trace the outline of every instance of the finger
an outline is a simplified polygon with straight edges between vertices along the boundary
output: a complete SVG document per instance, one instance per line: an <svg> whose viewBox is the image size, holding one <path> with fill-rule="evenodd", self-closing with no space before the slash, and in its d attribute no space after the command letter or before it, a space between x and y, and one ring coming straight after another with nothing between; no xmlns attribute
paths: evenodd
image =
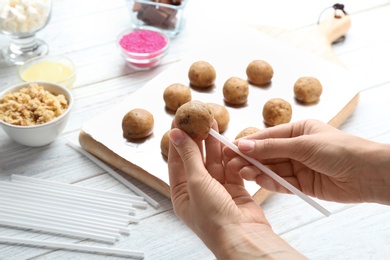
<svg viewBox="0 0 390 260"><path fill-rule="evenodd" d="M188 183L192 178L196 179L198 175L202 179L207 172L204 165L202 154L199 148L199 144L197 143L183 131L176 128L171 130L169 135L171 140L171 143L173 147L177 152L182 162L181 167L183 167Z"/></svg>
<svg viewBox="0 0 390 260"><path fill-rule="evenodd" d="M201 141L197 143L200 153L201 151L202 158L204 157L203 152L203 144ZM177 128L176 123L175 125L175 120L173 119L171 123L171 129L176 128Z"/></svg>
<svg viewBox="0 0 390 260"><path fill-rule="evenodd" d="M276 182L270 177L259 169L244 159L240 157L236 157L227 162L227 169L231 172L235 172L240 174L243 179L250 181L256 181L259 185L263 187L265 186L267 190L283 192L288 192L283 186ZM289 160L275 164L265 165L269 169L282 177L296 187L299 188L298 180L294 174L297 170L300 171L306 168L300 166L295 170L292 164ZM307 176L303 178L307 178Z"/></svg>
<svg viewBox="0 0 390 260"><path fill-rule="evenodd" d="M224 158L228 160L233 158L239 156L237 153L227 146L224 146L223 149L222 148Z"/></svg>
<svg viewBox="0 0 390 260"><path fill-rule="evenodd" d="M265 166L275 173L284 178L290 177L294 177L295 176L295 172L293 167L290 162L286 161L281 163L275 164L267 164L269 165L264 164ZM245 180L254 181L258 175L262 174L266 174L256 167L252 165L247 165L249 166L243 166L240 171L240 173Z"/></svg>
<svg viewBox="0 0 390 260"><path fill-rule="evenodd" d="M309 151L305 150L301 150L302 146L305 142L301 142L302 137L297 137L295 138L287 138L258 140L243 139L239 140L237 145L239 150L246 155L247 155L260 161L262 160L271 159L289 158L295 160L300 160L301 157Z"/></svg>
<svg viewBox="0 0 390 260"><path fill-rule="evenodd" d="M209 135L205 140L206 160L206 167L212 177L216 179L219 183L224 183L225 181L224 167L222 163L223 158L222 153L221 145L220 141L213 137L214 136ZM214 130L218 132L218 125L216 121L214 120L212 127Z"/></svg>
<svg viewBox="0 0 390 260"><path fill-rule="evenodd" d="M233 158L233 159L227 162L225 168L225 173L226 183L229 184L233 184L237 185L244 186L244 180L240 174L240 170L244 167L250 165L250 163L246 161L241 160L241 158Z"/></svg>
<svg viewBox="0 0 390 260"><path fill-rule="evenodd" d="M271 127L264 129L252 134L243 137L239 139L233 141L233 143L237 144L239 140L246 139L255 139L259 140L271 138L288 138L293 137L293 129L296 129L297 127L298 126L294 125L296 123L291 123L289 124L283 124Z"/></svg>
<svg viewBox="0 0 390 260"><path fill-rule="evenodd" d="M274 192L291 194L291 192L283 186L278 183L273 179L267 175L265 174L258 174L256 178L256 183L267 190ZM289 177L284 179L299 190L301 190L300 186L296 178L294 177Z"/></svg>
<svg viewBox="0 0 390 260"><path fill-rule="evenodd" d="M252 165L250 165L243 167L240 171L241 177L248 181L256 181L257 176L264 173L256 167Z"/></svg>
<svg viewBox="0 0 390 260"><path fill-rule="evenodd" d="M173 144L172 141L169 142L168 159L168 165L169 181L171 189L172 196L174 196L175 195L172 193L180 192L176 190L176 187L181 186L186 183L187 179L183 162L180 155ZM172 140L171 134L172 135L173 134L175 138L181 138L179 137L181 136L177 137L178 133L172 130L171 130L169 135Z"/></svg>

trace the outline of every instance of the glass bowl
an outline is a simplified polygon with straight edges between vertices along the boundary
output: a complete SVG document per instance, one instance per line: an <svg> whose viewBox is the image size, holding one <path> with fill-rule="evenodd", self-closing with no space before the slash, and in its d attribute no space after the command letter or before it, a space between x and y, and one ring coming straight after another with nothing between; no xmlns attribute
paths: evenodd
<svg viewBox="0 0 390 260"><path fill-rule="evenodd" d="M42 0L38 1L34 0L15 0L11 1L0 1L0 32L11 39L11 43L2 50L2 53L6 62L15 65L22 65L27 60L35 57L44 55L48 53L48 45L43 41L39 39L36 39L35 34L46 26L51 18L52 8L52 0Z"/></svg>
<svg viewBox="0 0 390 260"><path fill-rule="evenodd" d="M45 146L51 143L61 134L67 123L74 101L73 96L69 89L60 85L48 82L31 82L27 83L24 83L13 86L5 90L0 93L0 110L7 109L6 105L2 107L2 101L7 94L17 92L23 88L29 87L32 84L37 84L49 92L55 95L63 94L68 103L68 105L65 111L57 117L45 123L28 126L24 126L8 123L1 119L0 120L0 125L7 135L16 142L26 146L35 147Z"/></svg>
<svg viewBox="0 0 390 260"><path fill-rule="evenodd" d="M18 74L20 79L25 82L38 81L42 81L55 83L66 87L71 90L76 79L76 69L74 64L69 58L62 56L52 56L46 56L36 57L26 61L23 65L19 67Z"/></svg>
<svg viewBox="0 0 390 260"><path fill-rule="evenodd" d="M163 33L153 30L128 30L118 35L117 42L118 48L120 49L120 53L127 63L129 67L139 70L147 70L156 66L160 63L163 58L167 53L169 48L169 37Z"/></svg>
<svg viewBox="0 0 390 260"><path fill-rule="evenodd" d="M151 29L158 30L166 34L170 37L173 37L180 33L183 25L184 10L186 6L187 0L166 0L162 1L142 0L126 0L126 2L130 16L131 24L133 28L138 29Z"/></svg>

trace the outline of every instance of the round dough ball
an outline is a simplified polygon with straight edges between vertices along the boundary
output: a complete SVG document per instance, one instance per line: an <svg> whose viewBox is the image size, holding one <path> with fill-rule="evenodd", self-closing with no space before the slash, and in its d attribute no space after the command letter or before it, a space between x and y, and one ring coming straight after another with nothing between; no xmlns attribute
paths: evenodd
<svg viewBox="0 0 390 260"><path fill-rule="evenodd" d="M313 77L301 77L295 82L294 87L294 94L296 99L304 103L311 103L316 102L319 100L322 93L322 86L320 82L317 78Z"/></svg>
<svg viewBox="0 0 390 260"><path fill-rule="evenodd" d="M213 85L216 78L216 72L213 66L209 63L205 61L198 61L196 62L195 62L191 65L188 73L188 77L190 81L191 86L197 87L200 88L205 88L209 87Z"/></svg>
<svg viewBox="0 0 390 260"><path fill-rule="evenodd" d="M122 128L124 137L128 139L138 139L143 138L149 136L153 132L154 122L154 118L152 114L146 110L141 108L136 108L126 113L122 120Z"/></svg>
<svg viewBox="0 0 390 260"><path fill-rule="evenodd" d="M246 69L246 72L249 82L255 85L263 85L268 83L272 80L274 73L274 71L271 65L267 62L263 60L252 60L254 61L250 62Z"/></svg>
<svg viewBox="0 0 390 260"><path fill-rule="evenodd" d="M214 119L213 113L209 106L200 101L194 100L186 103L181 106L176 112L174 121L177 127L185 132L192 138L196 141L201 141L207 138Z"/></svg>
<svg viewBox="0 0 390 260"><path fill-rule="evenodd" d="M160 146L161 152L164 157L168 157L169 149L169 141L170 143L169 134L170 130L166 131L168 132L165 132L161 139L160 144Z"/></svg>
<svg viewBox="0 0 390 260"><path fill-rule="evenodd" d="M222 105L214 103L207 103L207 104L212 111L214 116L214 119L217 121L219 133L220 133L224 132L227 128L230 120L230 115L226 107Z"/></svg>
<svg viewBox="0 0 390 260"><path fill-rule="evenodd" d="M280 98L273 98L266 102L263 108L263 115L264 121L267 125L272 126L290 122L290 121L292 117L292 108L290 103Z"/></svg>
<svg viewBox="0 0 390 260"><path fill-rule="evenodd" d="M224 83L223 90L223 95L226 102L235 105L241 105L246 103L248 98L249 92L249 88L248 83L247 81L237 77L231 77Z"/></svg>
<svg viewBox="0 0 390 260"><path fill-rule="evenodd" d="M238 133L238 134L235 138L236 140L245 136L247 136L255 133L261 130L255 127L248 127L244 129Z"/></svg>
<svg viewBox="0 0 390 260"><path fill-rule="evenodd" d="M183 84L179 83L175 83L170 85L164 90L163 97L164 101L167 108L173 111L175 111L183 104L191 100L192 98L191 91L189 87Z"/></svg>

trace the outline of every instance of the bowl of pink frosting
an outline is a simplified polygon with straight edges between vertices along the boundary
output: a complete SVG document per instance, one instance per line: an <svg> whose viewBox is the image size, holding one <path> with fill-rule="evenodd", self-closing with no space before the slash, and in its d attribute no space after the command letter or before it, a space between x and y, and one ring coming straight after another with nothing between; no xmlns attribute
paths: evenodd
<svg viewBox="0 0 390 260"><path fill-rule="evenodd" d="M162 33L156 31L139 29L140 30L129 30L121 33L118 38L117 42L120 49L121 56L126 60L128 66L135 69L140 70L146 70L154 67L158 65L161 61L163 57L167 54L169 46L169 37Z"/></svg>

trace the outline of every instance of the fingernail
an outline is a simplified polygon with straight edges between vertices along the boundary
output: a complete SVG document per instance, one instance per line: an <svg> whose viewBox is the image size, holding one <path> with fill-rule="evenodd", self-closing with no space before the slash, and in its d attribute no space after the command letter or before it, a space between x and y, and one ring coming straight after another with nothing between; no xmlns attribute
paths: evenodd
<svg viewBox="0 0 390 260"><path fill-rule="evenodd" d="M246 139L241 139L240 141L239 139L238 146L239 150L249 152L254 150L255 145L255 141Z"/></svg>
<svg viewBox="0 0 390 260"><path fill-rule="evenodd" d="M184 139L184 136L181 130L177 129L172 129L169 134L169 136L172 141L175 145L180 145Z"/></svg>

